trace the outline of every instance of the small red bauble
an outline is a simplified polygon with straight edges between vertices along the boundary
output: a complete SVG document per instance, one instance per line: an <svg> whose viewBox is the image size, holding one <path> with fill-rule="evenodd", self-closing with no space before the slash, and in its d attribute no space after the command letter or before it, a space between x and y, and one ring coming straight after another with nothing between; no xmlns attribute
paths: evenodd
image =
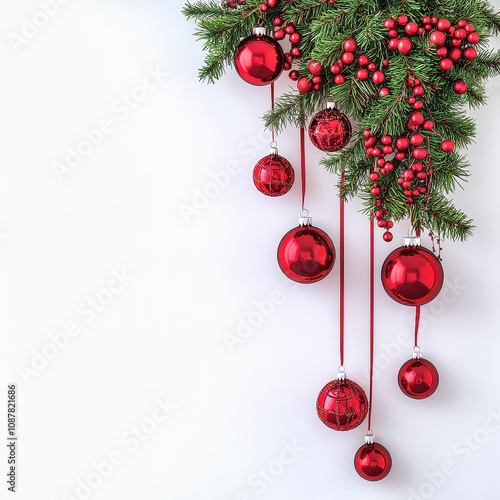
<svg viewBox="0 0 500 500"><path fill-rule="evenodd" d="M289 41L293 44L299 44L302 38L300 34L296 32L295 32L289 35Z"/></svg>
<svg viewBox="0 0 500 500"><path fill-rule="evenodd" d="M345 81L345 77L341 74L339 74L335 76L334 80L335 84L339 85L344 83Z"/></svg>
<svg viewBox="0 0 500 500"><path fill-rule="evenodd" d="M409 143L408 139L404 137L401 137L396 140L396 148L401 151L401 150L405 150L408 148L409 144Z"/></svg>
<svg viewBox="0 0 500 500"><path fill-rule="evenodd" d="M450 48L447 54L448 59L455 63L461 60L463 55L461 49L456 47L452 47L454 48Z"/></svg>
<svg viewBox="0 0 500 500"><path fill-rule="evenodd" d="M441 148L443 152L448 153L452 152L454 150L455 146L454 142L450 140L446 140L441 143Z"/></svg>
<svg viewBox="0 0 500 500"><path fill-rule="evenodd" d="M378 443L373 442L373 436L367 436L366 443L357 450L354 459L354 467L358 474L364 479L370 481L378 481L384 479L390 472L392 465L392 459L390 453L385 447Z"/></svg>
<svg viewBox="0 0 500 500"><path fill-rule="evenodd" d="M328 107L314 115L309 125L308 132L312 143L320 150L330 152L334 152L339 150L348 144L351 136L352 130L351 124L347 117L337 109L336 109L332 103L328 103Z"/></svg>
<svg viewBox="0 0 500 500"><path fill-rule="evenodd" d="M419 238L405 238L405 245L394 250L384 261L381 274L382 284L386 292L392 299L404 305L419 306L426 304L436 297L441 289L444 281L444 272L440 261L432 252L420 245Z"/></svg>
<svg viewBox="0 0 500 500"><path fill-rule="evenodd" d="M453 87L454 91L458 94L463 94L467 92L468 88L467 84L462 80L456 80L453 85Z"/></svg>
<svg viewBox="0 0 500 500"><path fill-rule="evenodd" d="M416 147L412 152L412 155L415 159L420 160L422 160L426 158L427 156L427 152L424 148L420 147Z"/></svg>
<svg viewBox="0 0 500 500"><path fill-rule="evenodd" d="M357 45L356 41L352 38L347 38L343 43L342 47L344 51L349 52L354 52L356 51L358 46Z"/></svg>
<svg viewBox="0 0 500 500"><path fill-rule="evenodd" d="M437 389L439 382L439 375L437 370L431 362L423 358L411 359L404 363L400 369L398 375L398 383L402 392L409 397L415 399L424 399L432 395Z"/></svg>
<svg viewBox="0 0 500 500"><path fill-rule="evenodd" d="M354 429L364 421L368 411L368 399L363 389L356 383L349 379L345 378L344 373L340 373L338 379L330 382L323 387L318 396L316 407L318 416L324 424L333 429L339 431L346 431Z"/></svg>
<svg viewBox="0 0 500 500"><path fill-rule="evenodd" d="M335 261L336 253L333 243L329 236L322 230L313 226L310 217L305 217L300 219L300 225L286 233L279 244L277 254L278 264L283 273L290 279L299 283L314 283L326 277L332 269Z"/></svg>
<svg viewBox="0 0 500 500"><path fill-rule="evenodd" d="M473 33L469 33L467 39L469 43L473 44L477 44L480 40L480 36L475 32L471 32Z"/></svg>
<svg viewBox="0 0 500 500"><path fill-rule="evenodd" d="M384 26L385 28L391 30L389 29L394 29L394 28L396 25L395 19L389 18L384 21Z"/></svg>
<svg viewBox="0 0 500 500"><path fill-rule="evenodd" d="M413 47L412 43L408 38L404 37L399 40L397 47L399 51L403 54L407 54L411 51Z"/></svg>
<svg viewBox="0 0 500 500"><path fill-rule="evenodd" d="M254 34L246 38L240 42L235 52L234 61L237 72L242 79L248 83L253 85L260 86L269 84L275 81L282 74L284 63L284 54L282 49L278 42L265 34L266 30L262 28L254 28Z"/></svg>
<svg viewBox="0 0 500 500"><path fill-rule="evenodd" d="M258 161L253 170L253 181L256 188L262 193L268 196L273 197L281 196L285 194L292 188L295 176L292 166L287 159L279 155L277 148L272 148L271 153Z"/></svg>

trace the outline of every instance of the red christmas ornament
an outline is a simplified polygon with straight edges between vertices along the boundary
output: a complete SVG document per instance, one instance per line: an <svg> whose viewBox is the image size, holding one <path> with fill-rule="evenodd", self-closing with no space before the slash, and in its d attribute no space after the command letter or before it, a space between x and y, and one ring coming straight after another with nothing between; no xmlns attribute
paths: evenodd
<svg viewBox="0 0 500 500"><path fill-rule="evenodd" d="M424 399L432 395L437 389L439 382L439 375L435 366L429 361L420 357L420 352L414 353L414 358L409 360L403 364L398 373L398 384L403 393L409 397L415 399Z"/></svg>
<svg viewBox="0 0 500 500"><path fill-rule="evenodd" d="M253 181L256 188L262 193L268 196L273 197L281 196L287 193L291 188L293 184L295 176L292 166L287 159L279 155L277 147L272 147L269 155L262 158L258 161L253 170Z"/></svg>
<svg viewBox="0 0 500 500"><path fill-rule="evenodd" d="M278 263L283 273L290 279L299 283L314 283L326 277L332 269L334 264L336 255L335 248L331 239L324 231L316 227L312 226L312 221L310 217L301 217L299 220L299 226L286 233L279 244L277 253Z"/></svg>
<svg viewBox="0 0 500 500"><path fill-rule="evenodd" d="M236 50L234 59L236 70L240 77L248 83L253 85L260 86L269 84L275 81L280 75L283 70L285 60L283 51L277 41L266 35L266 28L254 28L252 35L241 41Z"/></svg>
<svg viewBox="0 0 500 500"><path fill-rule="evenodd" d="M340 372L337 379L326 384L320 392L317 401L316 407L318 416L324 424L333 429L339 431L346 431L354 429L364 421L368 411L368 399L363 389L356 383L346 378L345 372Z"/></svg>
<svg viewBox="0 0 500 500"><path fill-rule="evenodd" d="M351 137L352 129L350 122L347 117L336 108L333 103L328 103L327 108L317 113L310 122L308 130L309 136L313 144L320 150L331 152L337 151L347 145Z"/></svg>
<svg viewBox="0 0 500 500"><path fill-rule="evenodd" d="M384 479L390 472L392 465L392 459L390 453L385 447L378 443L375 443L373 434L367 434L365 444L359 448L354 457L354 467L358 474L364 479L370 481L378 481Z"/></svg>
<svg viewBox="0 0 500 500"><path fill-rule="evenodd" d="M420 245L420 237L408 237L404 239L404 246L395 249L384 261L381 274L382 284L388 295L394 300L404 305L419 306L426 304L437 296L442 287L444 279L444 272L440 261L432 252Z"/></svg>

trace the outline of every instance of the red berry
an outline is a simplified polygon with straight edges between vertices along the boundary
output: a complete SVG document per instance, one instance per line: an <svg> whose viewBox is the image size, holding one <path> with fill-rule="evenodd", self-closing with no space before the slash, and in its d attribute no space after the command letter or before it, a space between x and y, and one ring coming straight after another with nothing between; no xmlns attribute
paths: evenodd
<svg viewBox="0 0 500 500"><path fill-rule="evenodd" d="M345 77L343 75L339 74L340 75L336 75L334 80L335 84L343 84L345 81Z"/></svg>
<svg viewBox="0 0 500 500"><path fill-rule="evenodd" d="M452 59L444 58L440 60L440 68L444 71L448 71L452 69L453 65Z"/></svg>
<svg viewBox="0 0 500 500"><path fill-rule="evenodd" d="M371 133L370 129L364 129L362 133L363 137L367 138L372 137L372 133Z"/></svg>
<svg viewBox="0 0 500 500"><path fill-rule="evenodd" d="M316 75L320 75L324 72L324 68L319 62L312 60L308 62L308 69L311 74Z"/></svg>
<svg viewBox="0 0 500 500"><path fill-rule="evenodd" d="M276 26L281 26L283 23L283 21L281 17L278 16L273 19L273 25Z"/></svg>
<svg viewBox="0 0 500 500"><path fill-rule="evenodd" d="M424 131L425 130L432 130L434 127L434 123L430 120L426 120L423 124Z"/></svg>
<svg viewBox="0 0 500 500"><path fill-rule="evenodd" d="M397 29L391 29L387 34L388 37L391 38L396 38L398 37L398 33Z"/></svg>
<svg viewBox="0 0 500 500"><path fill-rule="evenodd" d="M407 149L409 145L409 141L405 137L401 137L396 140L396 148L400 151L402 151Z"/></svg>
<svg viewBox="0 0 500 500"><path fill-rule="evenodd" d="M465 48L462 54L462 57L467 60L471 61L475 59L477 56L477 52L475 48L471 47L466 47L468 48Z"/></svg>
<svg viewBox="0 0 500 500"><path fill-rule="evenodd" d="M424 25L427 24L431 24L432 20L432 18L430 16L426 16L422 18L422 22Z"/></svg>
<svg viewBox="0 0 500 500"><path fill-rule="evenodd" d="M407 100L408 104L412 105L416 102L416 98L412 96L413 97L409 97Z"/></svg>
<svg viewBox="0 0 500 500"><path fill-rule="evenodd" d="M289 74L289 78L293 81L297 81L299 78L299 72L296 70L291 70Z"/></svg>
<svg viewBox="0 0 500 500"><path fill-rule="evenodd" d="M449 153L453 151L455 147L455 144L450 140L446 140L441 143L441 148L443 152Z"/></svg>
<svg viewBox="0 0 500 500"><path fill-rule="evenodd" d="M342 55L341 59L344 64L349 65L354 61L354 56L352 52L344 52Z"/></svg>
<svg viewBox="0 0 500 500"><path fill-rule="evenodd" d="M365 66L369 64L369 58L365 55L360 55L358 58L358 64L361 66Z"/></svg>
<svg viewBox="0 0 500 500"><path fill-rule="evenodd" d="M460 29L456 29L453 36L454 36L454 38L462 40L466 38L467 36L467 32L462 28L458 28Z"/></svg>
<svg viewBox="0 0 500 500"><path fill-rule="evenodd" d="M384 155L388 155L394 152L392 146L386 145L387 146L383 146L382 150L384 154Z"/></svg>
<svg viewBox="0 0 500 500"><path fill-rule="evenodd" d="M413 179L414 178L414 174L412 170L408 169L405 169L403 173L403 179L409 181Z"/></svg>
<svg viewBox="0 0 500 500"><path fill-rule="evenodd" d="M413 124L414 125L421 125L424 121L424 117L421 112L417 111L415 111L411 113L409 117L409 123Z"/></svg>
<svg viewBox="0 0 500 500"><path fill-rule="evenodd" d="M462 19L457 22L457 26L460 28L464 28L465 27L467 23L466 20Z"/></svg>
<svg viewBox="0 0 500 500"><path fill-rule="evenodd" d="M431 33L430 37L430 41L437 46L441 46L445 44L446 40L446 36L443 32L439 31L435 31Z"/></svg>
<svg viewBox="0 0 500 500"><path fill-rule="evenodd" d="M425 92L425 91L423 87L424 86L418 85L413 88L413 94L416 96L420 96L424 94Z"/></svg>
<svg viewBox="0 0 500 500"><path fill-rule="evenodd" d="M413 104L413 109L418 110L422 109L423 107L423 102L418 100Z"/></svg>
<svg viewBox="0 0 500 500"><path fill-rule="evenodd" d="M371 62L368 65L369 72L370 71L376 71L377 67L375 63Z"/></svg>
<svg viewBox="0 0 500 500"><path fill-rule="evenodd" d="M427 152L424 148L418 147L413 150L412 154L415 159L420 160L425 159L427 156Z"/></svg>
<svg viewBox="0 0 500 500"><path fill-rule="evenodd" d="M406 54L410 52L411 51L413 47L412 43L408 38L404 37L399 40L398 45L398 49L402 54Z"/></svg>
<svg viewBox="0 0 500 500"><path fill-rule="evenodd" d="M293 46L295 47L292 47L290 52L293 57L295 58L299 58L301 55L301 49L300 51L299 47Z"/></svg>
<svg viewBox="0 0 500 500"><path fill-rule="evenodd" d="M260 4L260 11L262 12L266 12L268 9L268 5L266 4Z"/></svg>
<svg viewBox="0 0 500 500"><path fill-rule="evenodd" d="M388 67L389 65L389 60L385 59L384 59L382 64L383 64L384 67Z"/></svg>
<svg viewBox="0 0 500 500"><path fill-rule="evenodd" d="M448 52L448 49L445 47L439 47L436 51L436 55L439 57L446 57Z"/></svg>
<svg viewBox="0 0 500 500"><path fill-rule="evenodd" d="M388 135L384 135L381 139L382 144L387 145L393 144L392 143L392 137Z"/></svg>
<svg viewBox="0 0 500 500"><path fill-rule="evenodd" d="M279 40L281 40L285 38L286 34L284 30L285 29L279 28L273 32L273 35L274 39Z"/></svg>
<svg viewBox="0 0 500 500"><path fill-rule="evenodd" d="M304 77L299 78L297 82L297 89L302 93L310 93L313 89L314 84L313 84L311 80L304 76Z"/></svg>
<svg viewBox="0 0 500 500"><path fill-rule="evenodd" d="M295 27L293 23L289 23L285 28L285 32L288 34L291 34L295 32Z"/></svg>
<svg viewBox="0 0 500 500"><path fill-rule="evenodd" d="M379 97L384 97L390 95L390 91L389 88L385 87L382 87L379 91L378 93Z"/></svg>
<svg viewBox="0 0 500 500"><path fill-rule="evenodd" d="M448 57L451 61L456 63L457 62L461 60L463 55L461 49L456 47L452 47L448 52Z"/></svg>
<svg viewBox="0 0 500 500"><path fill-rule="evenodd" d="M344 51L349 52L355 52L357 49L357 45L356 41L352 38L347 38L343 43L342 47Z"/></svg>
<svg viewBox="0 0 500 500"><path fill-rule="evenodd" d="M469 23L467 23L464 29L465 29L467 33L471 33L475 31L475 28L473 24Z"/></svg>
<svg viewBox="0 0 500 500"><path fill-rule="evenodd" d="M357 70L356 75L357 78L362 81L367 80L369 76L369 73L367 69L363 68Z"/></svg>
<svg viewBox="0 0 500 500"><path fill-rule="evenodd" d="M374 84L379 85L383 83L385 79L385 74L381 71L375 71L372 76L372 80Z"/></svg>
<svg viewBox="0 0 500 500"><path fill-rule="evenodd" d="M376 186L371 188L371 192L372 196L379 196L381 191L379 187Z"/></svg>
<svg viewBox="0 0 500 500"><path fill-rule="evenodd" d="M376 172L371 172L370 175L370 180L374 182L378 181L379 179L379 174Z"/></svg>
<svg viewBox="0 0 500 500"><path fill-rule="evenodd" d="M323 82L322 76L318 75L314 75L312 79L312 82L315 84L319 84Z"/></svg>
<svg viewBox="0 0 500 500"><path fill-rule="evenodd" d="M384 27L389 30L394 28L396 25L395 20L391 18L389 18L384 21Z"/></svg>
<svg viewBox="0 0 500 500"><path fill-rule="evenodd" d="M405 26L408 22L408 18L406 15L402 14L403 15L398 16L397 20L397 24L400 26Z"/></svg>
<svg viewBox="0 0 500 500"><path fill-rule="evenodd" d="M396 38L390 38L388 42L388 48L391 50L398 50L398 48L399 40Z"/></svg>
<svg viewBox="0 0 500 500"><path fill-rule="evenodd" d="M395 158L398 160L402 160L406 157L405 153L401 152L397 152L395 155Z"/></svg>
<svg viewBox="0 0 500 500"><path fill-rule="evenodd" d="M462 80L456 80L453 85L453 87L454 91L458 94L463 94L467 92L468 88L467 84Z"/></svg>
<svg viewBox="0 0 500 500"><path fill-rule="evenodd" d="M278 2L278 0L267 0L267 5L271 8L277 7L276 6Z"/></svg>
<svg viewBox="0 0 500 500"><path fill-rule="evenodd" d="M440 19L439 19L437 23L437 28L441 31L445 31L449 29L451 25L450 21L444 18Z"/></svg>
<svg viewBox="0 0 500 500"><path fill-rule="evenodd" d="M330 68L330 72L333 74L339 74L341 71L341 69L339 65L335 63L336 64L332 64Z"/></svg>
<svg viewBox="0 0 500 500"><path fill-rule="evenodd" d="M418 33L418 25L414 22L408 22L405 27L405 32L410 36L412 36Z"/></svg>
<svg viewBox="0 0 500 500"><path fill-rule="evenodd" d="M289 35L289 41L293 44L299 44L302 38L300 34L296 32L293 33Z"/></svg>
<svg viewBox="0 0 500 500"><path fill-rule="evenodd" d="M394 167L393 163L391 162L386 162L384 166L385 170L388 172L392 171Z"/></svg>
<svg viewBox="0 0 500 500"><path fill-rule="evenodd" d="M384 241L389 242L391 242L393 238L393 236L391 232L390 231L386 231L385 233L384 231L383 237Z"/></svg>
<svg viewBox="0 0 500 500"><path fill-rule="evenodd" d="M468 42L472 44L477 44L480 40L480 36L475 32L471 32L473 33L469 33L467 38Z"/></svg>
<svg viewBox="0 0 500 500"><path fill-rule="evenodd" d="M424 136L420 133L415 133L410 136L410 143L414 146L418 146L422 144L424 140Z"/></svg>
<svg viewBox="0 0 500 500"><path fill-rule="evenodd" d="M385 163L385 159L381 157L379 157L378 159L377 157L376 164L378 168L383 167Z"/></svg>

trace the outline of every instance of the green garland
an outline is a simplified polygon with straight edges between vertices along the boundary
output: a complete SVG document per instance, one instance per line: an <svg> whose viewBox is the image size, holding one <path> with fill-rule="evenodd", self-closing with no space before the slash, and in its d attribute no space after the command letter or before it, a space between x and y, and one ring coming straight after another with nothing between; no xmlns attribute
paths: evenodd
<svg viewBox="0 0 500 500"><path fill-rule="evenodd" d="M298 50L291 69L301 91L293 91L278 98L274 109L264 115L266 127L281 131L288 125L307 126L309 119L332 100L341 111L358 121L359 127L347 147L337 152L326 154L322 162L325 168L338 174L345 172L345 184L340 195L346 199L358 196L364 200L366 213L377 218L379 226L410 219L416 231L426 229L445 237L463 240L472 233L473 223L464 212L455 207L449 196L468 176L469 162L453 146L465 150L474 138L475 124L465 111L467 105L472 108L485 104L485 80L500 73L500 53L488 49L488 40L500 32L500 17L485 0L448 0L444 2L425 0L378 1L374 0L263 0L241 0L237 2L188 2L182 11L187 18L196 20L196 36L204 43L205 63L199 73L200 79L212 83L219 79L233 62L234 53L241 39L249 35L254 26L265 26L283 30L287 28L300 35L300 42L293 44ZM347 51L355 57L352 63L339 63ZM315 64L313 71L320 81L312 90L311 63ZM387 154L379 152L385 146L389 146ZM366 56L369 66L358 56Z"/></svg>

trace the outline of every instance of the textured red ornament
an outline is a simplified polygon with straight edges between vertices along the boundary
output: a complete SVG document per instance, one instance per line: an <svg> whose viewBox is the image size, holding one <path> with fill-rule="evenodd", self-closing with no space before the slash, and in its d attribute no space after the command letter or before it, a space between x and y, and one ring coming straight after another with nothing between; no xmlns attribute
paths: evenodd
<svg viewBox="0 0 500 500"><path fill-rule="evenodd" d="M291 164L287 159L279 155L276 148L272 148L270 154L260 159L255 166L253 170L253 181L256 188L262 193L268 196L275 197L284 195L292 188L295 177L295 174Z"/></svg>
<svg viewBox="0 0 500 500"><path fill-rule="evenodd" d="M440 261L431 251L419 245L419 238L405 238L405 244L409 239L408 245L397 248L388 256L383 264L381 275L383 287L390 297L401 304L413 306L421 306L433 300L438 294L443 284L444 278L444 272Z"/></svg>
<svg viewBox="0 0 500 500"><path fill-rule="evenodd" d="M366 443L357 450L354 459L354 466L358 474L364 479L370 481L378 481L385 478L390 472L392 465L392 459L390 453L385 447L378 443Z"/></svg>
<svg viewBox="0 0 500 500"><path fill-rule="evenodd" d="M439 375L437 370L431 362L423 358L411 359L402 365L398 374L398 380L399 386L403 393L409 397L415 399L424 399L432 395L437 389L439 382Z"/></svg>
<svg viewBox="0 0 500 500"><path fill-rule="evenodd" d="M336 255L333 243L329 236L322 230L311 225L311 220L308 216L300 219L300 225L286 233L279 244L277 253L278 263L283 273L290 279L299 283L314 283L326 277L332 269L334 264Z"/></svg>
<svg viewBox="0 0 500 500"><path fill-rule="evenodd" d="M278 78L283 70L284 64L284 54L279 43L272 38L264 34L265 30L261 28L255 28L254 34L241 41L236 50L234 59L236 70L240 77L248 83L253 85L260 86L272 83Z"/></svg>
<svg viewBox="0 0 500 500"><path fill-rule="evenodd" d="M324 424L333 429L339 431L346 431L354 429L358 426L365 420L368 410L368 399L363 389L356 383L351 380L344 378L340 378L330 382L321 390L317 399L316 407L318 416Z"/></svg>
<svg viewBox="0 0 500 500"><path fill-rule="evenodd" d="M309 136L313 144L320 150L330 152L334 152L339 150L348 144L351 136L352 130L351 124L347 117L337 109L336 109L332 103L328 103L328 107L315 115L311 121L308 130Z"/></svg>

